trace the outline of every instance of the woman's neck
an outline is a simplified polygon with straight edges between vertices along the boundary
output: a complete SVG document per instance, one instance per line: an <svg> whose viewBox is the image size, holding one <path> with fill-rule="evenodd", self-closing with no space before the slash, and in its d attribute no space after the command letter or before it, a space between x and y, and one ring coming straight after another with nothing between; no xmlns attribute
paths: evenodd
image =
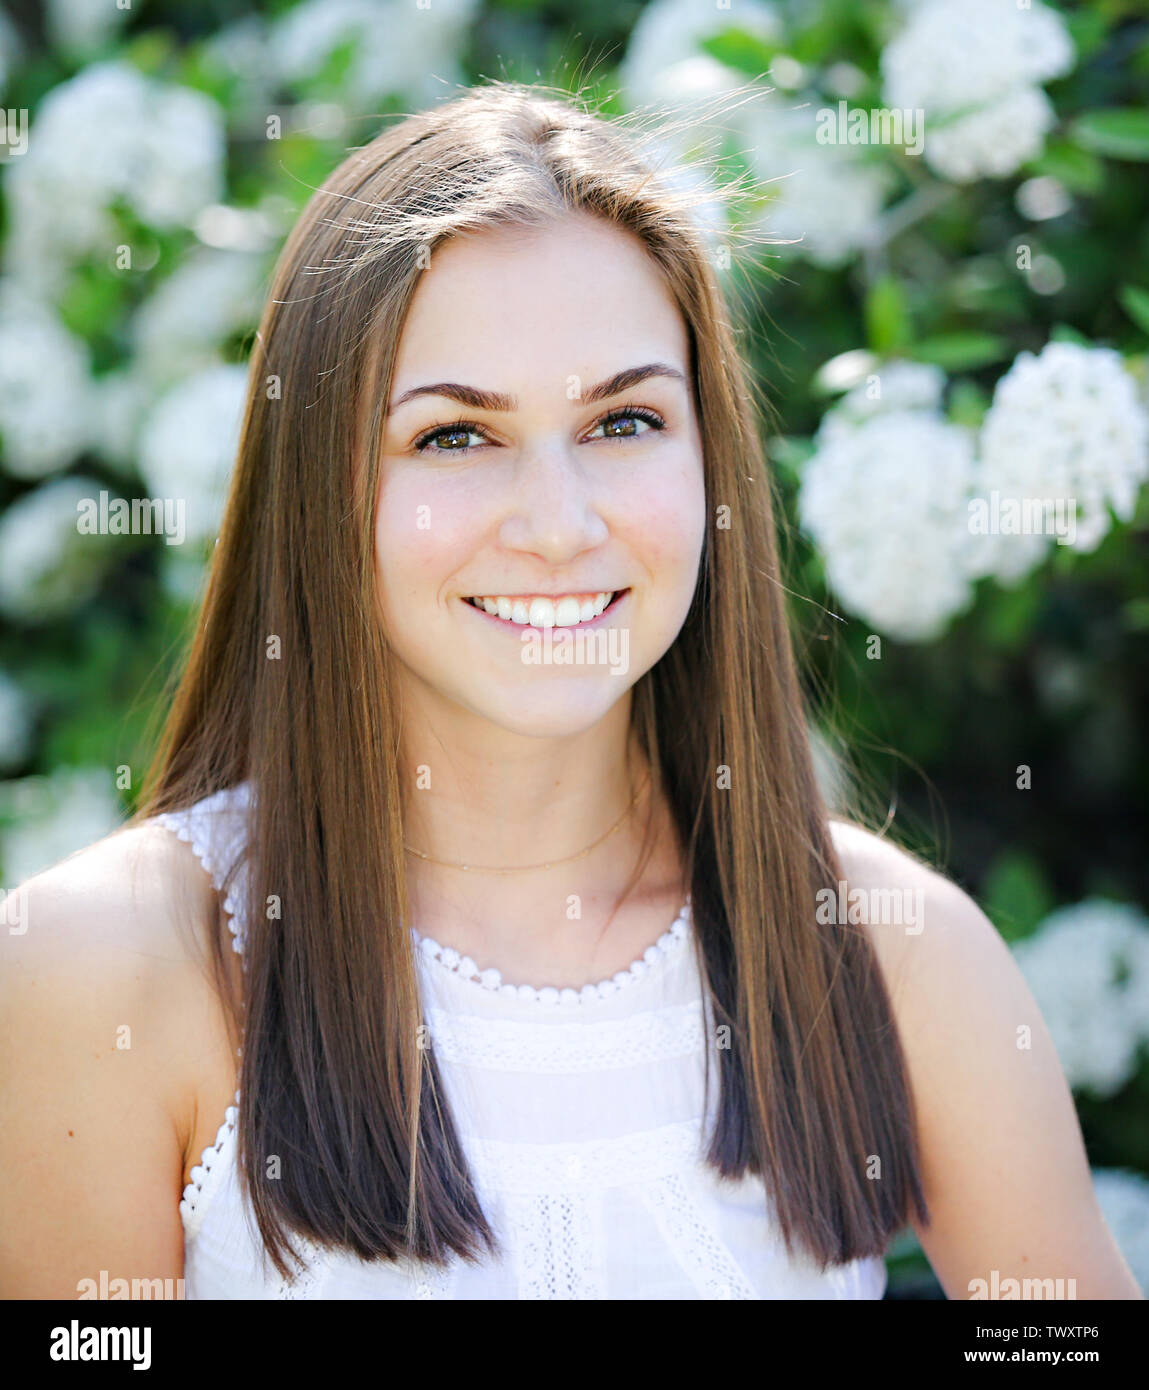
<svg viewBox="0 0 1149 1390"><path fill-rule="evenodd" d="M592 729L561 739L522 738L467 716L453 721L404 716L405 840L408 846L446 864L428 862L412 852L405 856L412 921L418 930L479 959L498 962L505 976L536 974L541 963L577 967L612 954L606 938L624 895L656 916L682 893L679 847L665 807L653 793L649 768L630 729L630 701L626 698ZM658 933L639 921L636 955ZM648 829L651 855L636 880ZM492 874L490 866L516 870Z"/></svg>

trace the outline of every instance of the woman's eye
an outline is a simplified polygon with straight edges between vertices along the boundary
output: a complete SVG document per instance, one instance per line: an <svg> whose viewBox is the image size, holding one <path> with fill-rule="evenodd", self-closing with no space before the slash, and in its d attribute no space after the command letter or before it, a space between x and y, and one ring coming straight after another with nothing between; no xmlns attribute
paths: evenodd
<svg viewBox="0 0 1149 1390"><path fill-rule="evenodd" d="M416 452L425 452L434 444L443 446L433 450L439 452L463 452L472 447L466 441L473 436L483 441L482 436L471 426L464 423L458 423L436 428L416 440Z"/></svg>
<svg viewBox="0 0 1149 1390"><path fill-rule="evenodd" d="M665 427L664 421L653 411L635 408L617 411L599 421L593 429L605 429L603 438L612 439L635 438L648 431L637 428L640 421L651 429L659 430Z"/></svg>
<svg viewBox="0 0 1149 1390"><path fill-rule="evenodd" d="M490 442L472 423L457 421L431 430L417 439L414 446L416 453L437 452L466 453L476 446L468 442L473 438L482 444ZM619 409L598 421L591 431L604 430L603 439L626 439L637 438L649 429L662 430L666 424L656 412L643 408Z"/></svg>

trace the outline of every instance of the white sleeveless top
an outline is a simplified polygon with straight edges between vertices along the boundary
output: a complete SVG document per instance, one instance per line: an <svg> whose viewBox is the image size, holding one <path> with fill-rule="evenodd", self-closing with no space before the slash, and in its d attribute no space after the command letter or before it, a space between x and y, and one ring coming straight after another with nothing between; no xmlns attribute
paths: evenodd
<svg viewBox="0 0 1149 1390"><path fill-rule="evenodd" d="M265 1257L249 1205L242 1197L235 1161L239 1092L186 1187L179 1207L185 1235L185 1290L187 1299L880 1299L887 1283L884 1262L876 1257L820 1272L811 1260L789 1257L769 1213L762 1179L724 1180L703 1162L704 1141L718 1088L713 1074L710 1116L703 1117L704 1047L716 1037L694 953L689 901L674 923L627 971L578 991L513 985L416 933L419 986L428 1033L479 1197L502 1251L478 1266L457 1260L445 1271L415 1263L372 1263L292 1237L308 1264L293 1280L282 1280ZM157 820L190 844L218 887L243 850L248 792L246 785L207 798L185 811L160 815ZM243 951L242 867L224 898L236 951Z"/></svg>

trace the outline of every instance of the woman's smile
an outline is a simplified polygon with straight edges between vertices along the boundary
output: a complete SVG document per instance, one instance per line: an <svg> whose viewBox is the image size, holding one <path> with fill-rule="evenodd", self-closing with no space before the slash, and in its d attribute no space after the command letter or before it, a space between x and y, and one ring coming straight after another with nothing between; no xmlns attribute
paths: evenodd
<svg viewBox="0 0 1149 1390"><path fill-rule="evenodd" d="M608 613L613 614L630 592L629 587L615 591L601 591L589 593L575 593L551 596L536 594L469 597L462 600L475 611L504 627L560 628L577 626L581 628L598 626Z"/></svg>

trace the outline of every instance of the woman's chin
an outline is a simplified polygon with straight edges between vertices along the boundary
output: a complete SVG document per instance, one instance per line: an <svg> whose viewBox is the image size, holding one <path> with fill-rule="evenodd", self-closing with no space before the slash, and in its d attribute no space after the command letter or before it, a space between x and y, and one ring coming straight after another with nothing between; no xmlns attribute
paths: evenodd
<svg viewBox="0 0 1149 1390"><path fill-rule="evenodd" d="M575 736L595 726L631 688L631 682L611 677L608 671L605 676L553 679L532 688L526 682L513 694L491 692L484 698L472 691L467 703L473 712L507 733L529 738L558 738Z"/></svg>

